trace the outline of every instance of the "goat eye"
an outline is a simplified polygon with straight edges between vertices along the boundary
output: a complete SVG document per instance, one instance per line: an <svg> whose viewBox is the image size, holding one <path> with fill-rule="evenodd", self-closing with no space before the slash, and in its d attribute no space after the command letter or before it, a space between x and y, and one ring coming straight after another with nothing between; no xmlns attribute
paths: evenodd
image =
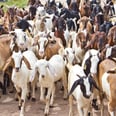
<svg viewBox="0 0 116 116"><path fill-rule="evenodd" d="M26 35L24 35L24 39L26 42Z"/></svg>
<svg viewBox="0 0 116 116"><path fill-rule="evenodd" d="M75 54L75 51L73 51L73 54Z"/></svg>
<svg viewBox="0 0 116 116"><path fill-rule="evenodd" d="M86 93L86 90L84 85L83 84L80 86L82 91L84 92L82 93Z"/></svg>

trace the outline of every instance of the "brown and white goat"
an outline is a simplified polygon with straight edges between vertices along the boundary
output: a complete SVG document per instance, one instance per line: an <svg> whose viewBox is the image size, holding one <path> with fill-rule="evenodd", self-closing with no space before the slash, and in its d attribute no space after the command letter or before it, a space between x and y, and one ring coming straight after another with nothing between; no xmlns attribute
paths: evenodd
<svg viewBox="0 0 116 116"><path fill-rule="evenodd" d="M116 106L116 85L115 87L116 81L116 69L115 71L116 67L116 59L112 60L110 59L106 59L102 61L99 65L99 73L98 71L99 75L99 85L102 90L104 94L105 95L100 94L100 98L102 106L101 109L101 116L104 116L104 105L103 103L104 97L107 98L108 102L107 104L108 108L108 113L109 111L110 116L115 116Z"/></svg>

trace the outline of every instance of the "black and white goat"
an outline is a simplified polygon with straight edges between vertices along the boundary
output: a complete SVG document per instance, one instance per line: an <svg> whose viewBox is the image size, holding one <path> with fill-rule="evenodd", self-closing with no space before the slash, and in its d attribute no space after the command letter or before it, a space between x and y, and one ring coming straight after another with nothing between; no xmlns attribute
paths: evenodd
<svg viewBox="0 0 116 116"><path fill-rule="evenodd" d="M98 88L96 83L92 77L91 76L91 75L86 76L86 75L83 70L83 69L80 65L76 64L77 65L72 66L70 69L68 76L68 84L69 100L69 116L73 116L72 103L73 105L73 96L76 99L78 112L79 112L79 116L87 116L90 110L91 102L92 98L91 100L91 97L93 93L93 88L95 88L99 90L99 88Z"/></svg>
<svg viewBox="0 0 116 116"><path fill-rule="evenodd" d="M69 116L73 116L72 104L73 102L73 95L75 99L76 99L78 111L79 112L79 116L87 116L88 113L90 108L91 102L91 97L93 93L93 88L100 89L97 86L97 85L93 78L90 74L87 76L84 71L83 67L77 64L74 59L75 59L75 56L73 50L70 48L65 48L64 53L65 54L63 54L66 61L65 64L66 62L66 67L67 67L69 72L68 75L68 84L69 100Z"/></svg>
<svg viewBox="0 0 116 116"><path fill-rule="evenodd" d="M98 80L97 76L98 70L98 65L101 60L101 56L99 50L91 49L87 51L84 56L82 64L82 67L86 75L91 74L95 81L96 81L96 82L98 86ZM95 110L98 110L97 100L98 98L96 97L100 96L97 94L99 94L97 90L96 92L96 89L94 89L93 100L92 101L92 105Z"/></svg>

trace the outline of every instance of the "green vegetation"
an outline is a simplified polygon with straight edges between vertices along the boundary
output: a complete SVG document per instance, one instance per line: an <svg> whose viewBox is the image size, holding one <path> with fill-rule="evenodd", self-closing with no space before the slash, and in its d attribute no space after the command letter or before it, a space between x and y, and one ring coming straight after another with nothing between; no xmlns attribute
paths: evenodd
<svg viewBox="0 0 116 116"><path fill-rule="evenodd" d="M28 0L6 0L6 2L0 2L0 5L4 5L5 7L5 5L12 6L23 7L27 5Z"/></svg>

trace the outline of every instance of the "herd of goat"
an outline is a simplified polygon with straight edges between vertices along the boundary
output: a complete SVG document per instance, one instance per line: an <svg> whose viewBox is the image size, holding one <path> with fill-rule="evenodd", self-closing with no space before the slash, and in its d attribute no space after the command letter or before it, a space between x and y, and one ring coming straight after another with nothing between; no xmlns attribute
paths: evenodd
<svg viewBox="0 0 116 116"><path fill-rule="evenodd" d="M107 103L108 111L110 116L115 116L116 106L116 40L116 14L115 1L107 0L102 3L102 1L96 0L66 0L67 6L64 6L61 2L53 0L47 0L45 5L43 5L40 0L29 0L27 6L23 8L19 8L15 6L0 6L0 71L2 75L0 78L1 82L0 85L3 94L7 94L10 91L8 87L12 88L12 91L16 90L16 95L18 99L20 112L20 116L24 116L25 112L25 104L26 98L31 99L35 102L36 98L35 91L38 86L37 85L39 82L40 94L40 100L45 102L44 115L47 116L49 115L50 106L52 106L54 102L55 96L56 82L61 80L61 86L63 89L64 94L63 99L69 99L69 116L73 116L73 98L75 98L77 105L77 109L80 116L87 116L92 114L92 109L101 110L101 116L104 116L104 99L106 98L108 102ZM4 11L4 7L7 7L6 11Z"/></svg>

